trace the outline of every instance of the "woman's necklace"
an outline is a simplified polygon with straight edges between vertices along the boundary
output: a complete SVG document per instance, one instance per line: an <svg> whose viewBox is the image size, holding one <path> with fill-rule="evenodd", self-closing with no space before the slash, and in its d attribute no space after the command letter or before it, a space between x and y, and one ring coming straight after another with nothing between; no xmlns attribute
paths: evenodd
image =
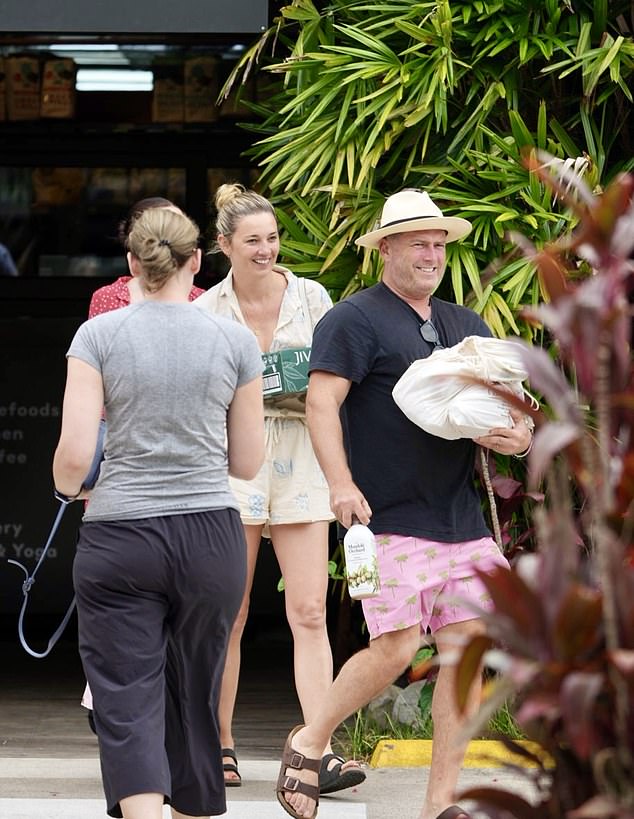
<svg viewBox="0 0 634 819"><path fill-rule="evenodd" d="M241 304L240 307L243 317L246 323L249 328L257 337L261 336L264 331L262 325L254 317L245 307L245 306Z"/></svg>
<svg viewBox="0 0 634 819"><path fill-rule="evenodd" d="M263 348L268 349L270 345L279 318L279 314L287 280L283 279L284 289L280 289L277 277L270 282L270 287L267 292L261 293L261 299L248 302L244 299L241 299L236 295L242 316L246 324L256 337Z"/></svg>

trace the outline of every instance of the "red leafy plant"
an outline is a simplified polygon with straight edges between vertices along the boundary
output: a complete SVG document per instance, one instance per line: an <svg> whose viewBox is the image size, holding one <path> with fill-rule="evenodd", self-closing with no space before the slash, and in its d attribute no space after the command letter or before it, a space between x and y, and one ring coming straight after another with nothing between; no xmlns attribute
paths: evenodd
<svg viewBox="0 0 634 819"><path fill-rule="evenodd" d="M510 750L535 764L522 770L533 785L534 799L492 788L474 788L460 795L473 800L480 814L495 819L559 819L634 819L634 389L631 350L634 283L634 176L621 174L600 194L594 194L570 168L544 154L534 153L524 159L530 170L574 211L579 220L573 234L539 250L519 235L515 243L534 261L545 301L527 316L545 327L553 343L550 350L526 347L523 353L532 386L545 398L545 408L534 417L538 425L528 463L529 491L544 487L544 500L533 513L538 550L520 557L513 568L480 575L494 603L494 611L482 614L487 633L473 639L461 652L456 675L456 694L461 708L482 663L497 672L472 733L512 694L516 719L525 736L543 749L544 754L531 752L501 737Z"/></svg>

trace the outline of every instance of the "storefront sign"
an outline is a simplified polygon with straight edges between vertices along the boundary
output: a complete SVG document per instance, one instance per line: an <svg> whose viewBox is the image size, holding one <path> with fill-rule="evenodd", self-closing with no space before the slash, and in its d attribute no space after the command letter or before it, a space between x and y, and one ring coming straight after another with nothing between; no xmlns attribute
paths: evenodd
<svg viewBox="0 0 634 819"><path fill-rule="evenodd" d="M0 319L0 615L17 614L22 600L21 587L25 577L20 568L8 562L12 560L22 563L30 575L36 565L59 505L53 495L52 462L54 450L59 436L66 367L65 353L80 321L76 319L41 318L37 319ZM72 597L72 565L83 504L78 502L69 509L40 569L30 594L29 614L64 612Z"/></svg>

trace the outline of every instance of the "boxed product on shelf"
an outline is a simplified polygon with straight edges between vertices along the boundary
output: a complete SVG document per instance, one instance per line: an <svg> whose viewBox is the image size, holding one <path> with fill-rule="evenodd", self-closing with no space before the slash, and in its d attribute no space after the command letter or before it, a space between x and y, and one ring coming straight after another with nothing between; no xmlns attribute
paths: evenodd
<svg viewBox="0 0 634 819"><path fill-rule="evenodd" d="M186 58L184 68L185 94L185 122L192 123L207 123L216 121L218 117L218 111L216 105L216 100L218 92L218 79L217 60L213 57L199 56Z"/></svg>
<svg viewBox="0 0 634 819"><path fill-rule="evenodd" d="M158 123L182 123L184 119L184 86L183 67L182 63L176 64L161 64L157 62L153 64L154 82L152 100L152 121Z"/></svg>
<svg viewBox="0 0 634 819"><path fill-rule="evenodd" d="M75 204L81 202L86 182L86 172L83 168L60 167L37 167L32 170L31 180L33 195L33 205L38 206L55 206Z"/></svg>
<svg viewBox="0 0 634 819"><path fill-rule="evenodd" d="M40 70L38 58L25 55L23 56L10 56L5 58L6 103L7 109L7 119L12 120L25 120L38 119L40 111Z"/></svg>
<svg viewBox="0 0 634 819"><path fill-rule="evenodd" d="M113 168L109 167L95 167L89 170L89 181L86 191L87 201L91 203L105 203L118 204L124 207L130 200L129 186L130 170L124 167Z"/></svg>
<svg viewBox="0 0 634 819"><path fill-rule="evenodd" d="M44 118L53 118L72 119L75 114L75 88L76 68L74 60L69 58L57 58L44 61L41 86L41 98L40 115Z"/></svg>

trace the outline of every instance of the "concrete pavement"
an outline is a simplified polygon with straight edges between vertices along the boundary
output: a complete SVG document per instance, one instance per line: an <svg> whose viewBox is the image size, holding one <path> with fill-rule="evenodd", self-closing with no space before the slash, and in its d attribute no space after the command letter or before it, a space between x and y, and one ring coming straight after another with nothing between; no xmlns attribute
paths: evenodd
<svg viewBox="0 0 634 819"><path fill-rule="evenodd" d="M100 781L98 760L94 758L6 758L0 758L0 819L102 819L106 816ZM368 779L361 786L320 799L319 819L417 819L428 775L428 767L390 768L367 768ZM274 785L278 770L278 762L271 760L240 760L240 766L243 777L243 787L228 790L228 819L282 819L287 815L275 800ZM523 774L499 768L465 768L461 774L460 787L489 786L504 788L528 795L531 791ZM164 808L165 819L169 818L169 810Z"/></svg>
<svg viewBox="0 0 634 819"><path fill-rule="evenodd" d="M78 705L84 683L74 644L61 642L45 661L30 659L14 641L0 645L3 663L0 667L0 819L106 819L101 783L96 739L88 729L85 711ZM273 794L281 750L290 727L301 720L292 682L289 645L276 646L268 637L259 652L253 644L246 647L234 729L244 786L228 790L228 819L283 819L287 816ZM418 819L429 770L417 752L399 743L398 749L382 747L375 761L379 767L367 769L367 781L357 788L321 798L319 819ZM500 767L486 768L481 760L478 767L464 767L459 788L481 785L507 788L521 794L531 792L523 775Z"/></svg>

